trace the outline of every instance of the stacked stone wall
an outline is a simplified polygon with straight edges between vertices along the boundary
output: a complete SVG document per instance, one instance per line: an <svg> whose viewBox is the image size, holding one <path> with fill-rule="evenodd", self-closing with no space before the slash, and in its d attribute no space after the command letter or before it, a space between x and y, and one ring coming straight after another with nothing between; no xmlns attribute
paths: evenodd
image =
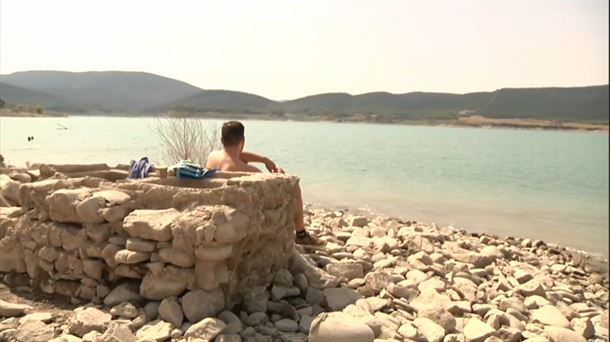
<svg viewBox="0 0 610 342"><path fill-rule="evenodd" d="M115 298L122 293L128 293L152 300L183 296L192 296L201 308L184 309L187 317L193 321L239 304L249 288L270 285L274 271L287 267L293 248L295 193L298 179L290 176L261 174L253 175L222 173L212 180L184 181L173 179L120 180L112 181L93 177L65 178L51 178L18 185L18 200L21 207L0 208L0 272L25 272L44 292L113 304L126 298Z"/></svg>

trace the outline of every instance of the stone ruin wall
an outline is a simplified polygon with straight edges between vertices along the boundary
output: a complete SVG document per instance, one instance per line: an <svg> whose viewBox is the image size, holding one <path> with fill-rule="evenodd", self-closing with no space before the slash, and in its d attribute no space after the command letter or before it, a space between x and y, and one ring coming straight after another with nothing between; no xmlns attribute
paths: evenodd
<svg viewBox="0 0 610 342"><path fill-rule="evenodd" d="M16 185L6 197L19 202L20 207L0 208L0 272L26 272L35 286L50 294L57 294L110 305L125 299L109 293L118 286L130 290L122 293L138 293L145 298L157 300L187 293L205 306L219 311L237 305L250 288L269 285L274 272L287 267L293 247L294 225L294 192L299 179L290 176L261 174L252 175L221 173L211 180L185 180L152 178L144 180L115 180L117 172L105 170L104 177L113 181L95 177L70 178L56 173L52 178ZM67 167L79 176L94 172L100 177L100 170ZM42 166L40 170L42 175L56 171ZM198 316L213 315L218 312L199 312ZM202 317L188 317L193 321Z"/></svg>

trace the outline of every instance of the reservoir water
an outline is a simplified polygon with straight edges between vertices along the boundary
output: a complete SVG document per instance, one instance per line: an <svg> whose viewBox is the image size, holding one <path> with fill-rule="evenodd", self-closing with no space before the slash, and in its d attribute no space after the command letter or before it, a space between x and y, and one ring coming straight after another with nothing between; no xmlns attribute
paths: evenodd
<svg viewBox="0 0 610 342"><path fill-rule="evenodd" d="M289 172L300 176L305 201L332 207L367 208L378 213L463 228L472 231L535 238L608 256L609 220L609 139L607 133L440 127L314 122L268 121L245 120L246 132L246 150L266 155ZM11 165L23 166L26 162L83 163L105 162L112 165L147 156L154 162L161 162L159 142L152 129L154 118L130 118L73 116L61 118L0 118L0 152ZM34 140L28 143L27 136L35 136ZM58 129L58 124L65 126L66 130Z"/></svg>

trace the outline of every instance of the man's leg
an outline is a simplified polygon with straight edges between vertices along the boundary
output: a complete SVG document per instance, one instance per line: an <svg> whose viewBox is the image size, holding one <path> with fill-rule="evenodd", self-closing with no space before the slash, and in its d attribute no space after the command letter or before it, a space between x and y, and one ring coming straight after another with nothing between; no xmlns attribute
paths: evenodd
<svg viewBox="0 0 610 342"><path fill-rule="evenodd" d="M301 189L299 184L297 184L295 195L296 203L295 213L294 217L295 229L297 233L305 230L304 216L303 207L303 203Z"/></svg>
<svg viewBox="0 0 610 342"><path fill-rule="evenodd" d="M300 185L297 184L295 195L296 204L294 219L296 237L295 238L295 242L300 245L316 247L319 246L323 246L325 243L309 235L305 228L303 207L303 203Z"/></svg>

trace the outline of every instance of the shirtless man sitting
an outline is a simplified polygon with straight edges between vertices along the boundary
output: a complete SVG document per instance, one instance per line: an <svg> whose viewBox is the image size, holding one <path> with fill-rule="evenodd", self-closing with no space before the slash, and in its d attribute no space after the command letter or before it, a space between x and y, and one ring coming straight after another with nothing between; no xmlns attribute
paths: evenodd
<svg viewBox="0 0 610 342"><path fill-rule="evenodd" d="M223 146L222 150L213 152L209 155L206 168L211 169L218 169L222 171L245 172L262 172L258 169L248 163L264 163L269 172L276 173L285 173L282 169L277 167L273 161L266 157L243 151L245 143L245 138L244 133L245 129L242 123L235 121L230 121L223 124L221 136L221 141ZM324 243L309 235L305 228L303 212L303 204L300 186L297 185L296 192L296 207L294 220L296 233L295 243L306 246L320 246Z"/></svg>

